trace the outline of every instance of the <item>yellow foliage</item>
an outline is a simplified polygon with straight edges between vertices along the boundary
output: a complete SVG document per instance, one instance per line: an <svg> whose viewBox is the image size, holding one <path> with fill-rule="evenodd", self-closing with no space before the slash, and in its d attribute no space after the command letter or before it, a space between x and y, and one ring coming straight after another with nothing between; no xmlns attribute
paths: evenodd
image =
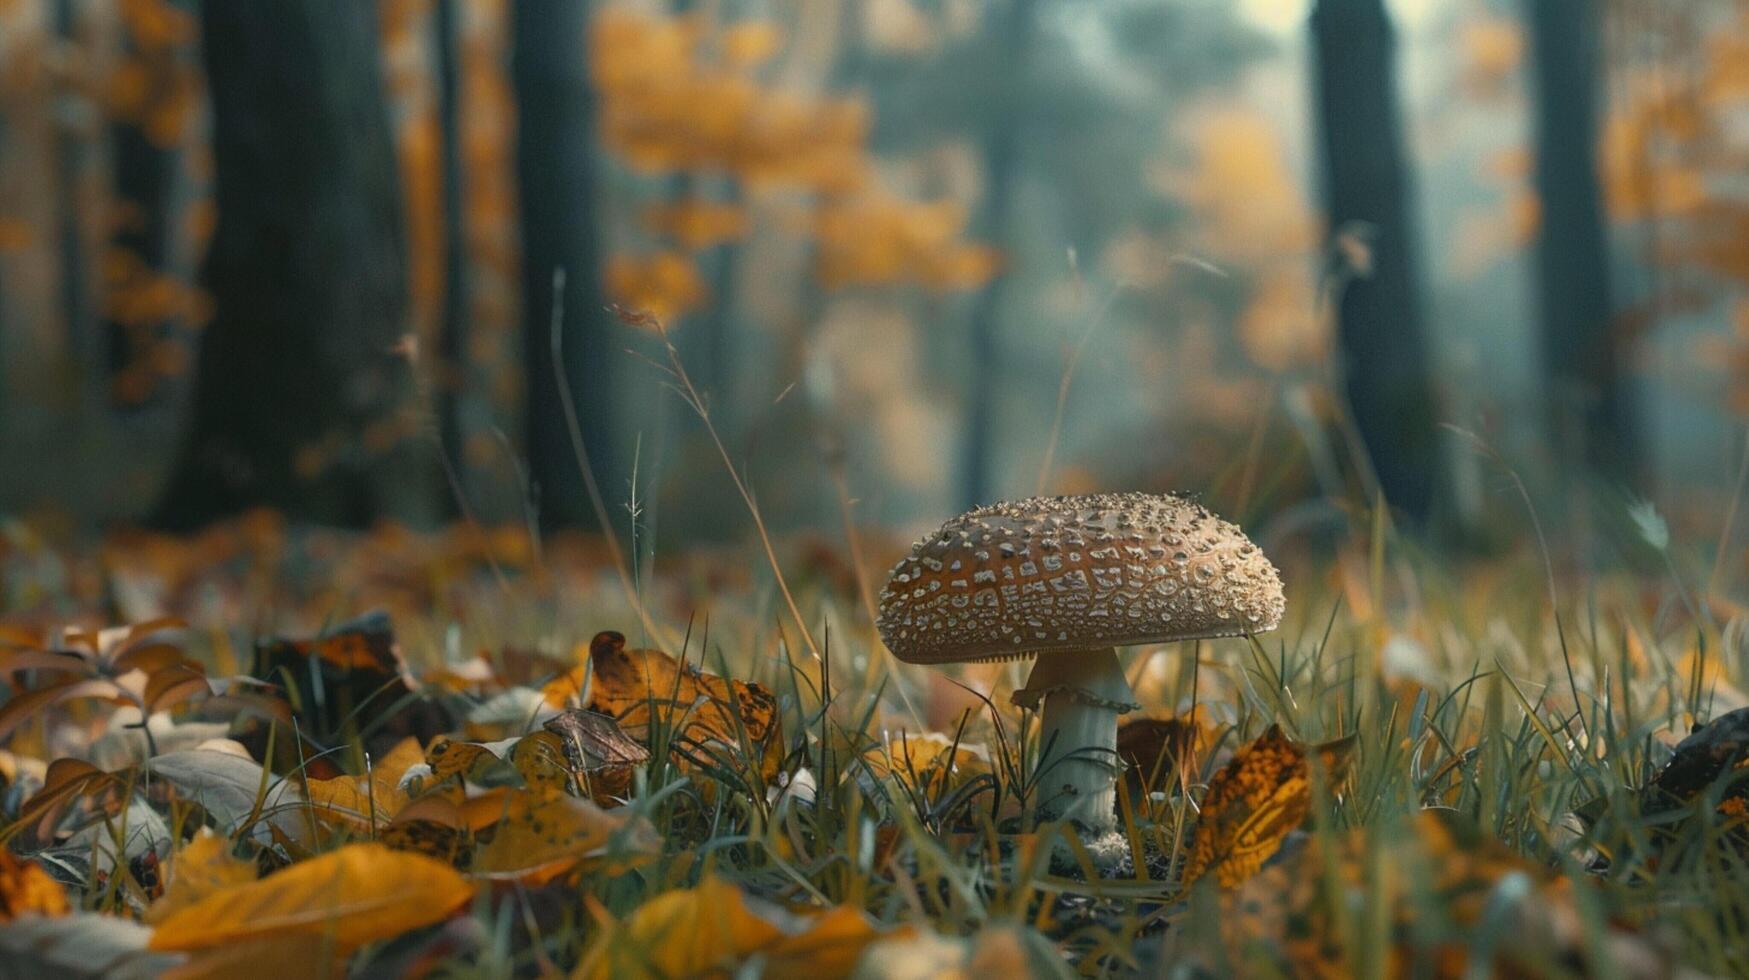
<svg viewBox="0 0 1749 980"><path fill-rule="evenodd" d="M653 206L644 211L644 224L653 231L669 236L687 250L698 250L722 243L741 239L748 233L749 221L745 209L736 205L694 198Z"/></svg>
<svg viewBox="0 0 1749 980"><path fill-rule="evenodd" d="M659 320L668 321L701 306L707 297L707 290L692 259L682 253L663 251L644 256L624 255L611 257L604 276L607 292L614 302L626 308L649 313Z"/></svg>
<svg viewBox="0 0 1749 980"><path fill-rule="evenodd" d="M1260 110L1220 107L1198 110L1188 118L1188 142L1195 154L1189 167L1161 167L1152 176L1158 190L1187 202L1197 216L1197 245L1227 259L1250 260L1290 254L1301 255L1314 241L1313 219L1274 126Z"/></svg>

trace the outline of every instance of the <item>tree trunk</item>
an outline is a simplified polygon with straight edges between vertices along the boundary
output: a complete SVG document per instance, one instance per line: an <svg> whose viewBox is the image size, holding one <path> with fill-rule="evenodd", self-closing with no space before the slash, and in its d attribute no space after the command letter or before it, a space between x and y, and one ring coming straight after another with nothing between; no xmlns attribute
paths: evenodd
<svg viewBox="0 0 1749 980"><path fill-rule="evenodd" d="M467 234L462 170L458 35L461 28L458 0L436 0L433 11L442 176L442 200L445 247L436 393L441 443L459 477L466 469L465 441L469 428L464 417L470 378L467 351L469 301ZM469 480L461 480L464 493Z"/></svg>
<svg viewBox="0 0 1749 980"><path fill-rule="evenodd" d="M60 265L60 287L68 354L79 402L73 410L75 430L82 430L97 420L91 417L102 406L99 347L86 265L86 183L90 178L87 139L82 127L67 119L61 119L56 139L56 207L59 217L57 236ZM68 57L90 56L82 37L78 6L73 0L53 0L55 34ZM71 102L82 98L73 78L63 80L68 89L56 94L57 101Z"/></svg>
<svg viewBox="0 0 1749 980"><path fill-rule="evenodd" d="M519 115L517 145L522 224L527 419L526 450L541 522L544 527L573 526L594 521L569 431L551 348L555 271L564 270L561 370L574 400L587 459L609 500L622 485L614 468L611 383L612 317L603 309L593 195L594 99L585 62L588 5L582 0L543 0L511 4L514 84Z"/></svg>
<svg viewBox="0 0 1749 980"><path fill-rule="evenodd" d="M1440 491L1443 471L1416 269L1415 245L1396 94L1393 33L1381 0L1320 0L1312 16L1325 209L1331 235L1366 244L1366 257L1356 260L1338 295L1339 341L1347 400L1383 496L1388 503L1413 519L1426 519Z"/></svg>
<svg viewBox="0 0 1749 980"><path fill-rule="evenodd" d="M195 386L191 432L155 518L162 525L184 529L257 503L275 506L296 519L357 526L378 517L426 521L437 500L434 450L412 409L403 211L381 85L376 6L356 0L208 0L201 8L203 48L211 94L218 226L202 273L214 305L214 317L204 334Z"/></svg>
<svg viewBox="0 0 1749 980"><path fill-rule="evenodd" d="M1536 116L1536 187L1541 213L1537 250L1542 349L1553 445L1570 447L1571 462L1587 464L1595 473L1635 486L1640 474L1634 406L1623 375L1624 340L1614 329L1608 240L1597 166L1598 14L1591 0L1527 0Z"/></svg>
<svg viewBox="0 0 1749 980"><path fill-rule="evenodd" d="M1013 189L1019 162L1020 134L1024 99L1022 92L1035 30L1034 0L1010 0L1003 31L1010 82L1001 88L1002 99L992 110L983 141L985 188L976 227L981 239L997 247L1005 246L1011 217ZM968 415L960 465L962 503L969 508L990 503L992 460L995 436L993 431L1000 366L999 320L1008 275L1000 271L975 298L971 314L970 329Z"/></svg>

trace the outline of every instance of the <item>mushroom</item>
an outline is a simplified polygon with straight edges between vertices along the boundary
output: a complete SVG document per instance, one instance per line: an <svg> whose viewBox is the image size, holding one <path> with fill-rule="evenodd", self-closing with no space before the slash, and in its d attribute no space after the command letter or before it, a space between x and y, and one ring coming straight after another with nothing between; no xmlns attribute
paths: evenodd
<svg viewBox="0 0 1749 980"><path fill-rule="evenodd" d="M877 626L889 650L906 663L930 665L1038 658L1026 685L1011 696L1017 706L1041 710L1040 809L1047 816L1073 817L1099 830L1115 825L1116 730L1119 716L1138 707L1115 651L1116 646L1247 635L1276 628L1285 604L1278 571L1241 530L1186 497L1133 492L1033 498L979 508L948 521L895 566L881 596Z"/></svg>

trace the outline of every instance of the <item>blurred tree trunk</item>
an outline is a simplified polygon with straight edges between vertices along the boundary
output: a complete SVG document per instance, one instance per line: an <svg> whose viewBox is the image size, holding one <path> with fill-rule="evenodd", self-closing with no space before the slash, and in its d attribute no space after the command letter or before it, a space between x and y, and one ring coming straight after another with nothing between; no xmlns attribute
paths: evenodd
<svg viewBox="0 0 1749 980"><path fill-rule="evenodd" d="M1623 373L1624 340L1614 328L1608 238L1598 171L1598 10L1592 0L1527 0L1536 116L1535 188L1541 205L1537 250L1542 349L1550 408L1551 443L1572 453L1564 462L1583 463L1599 474L1635 486L1641 476L1634 408Z"/></svg>
<svg viewBox="0 0 1749 980"><path fill-rule="evenodd" d="M1390 504L1416 520L1427 517L1440 491L1443 470L1417 277L1408 185L1398 113L1393 32L1381 0L1319 0L1312 15L1325 209L1338 258L1347 260L1338 294L1338 337L1347 400L1381 491Z"/></svg>
<svg viewBox="0 0 1749 980"><path fill-rule="evenodd" d="M90 416L101 407L101 361L86 261L86 196L84 186L89 179L89 155L82 122L85 98L75 77L67 76L56 96L57 133L55 142L56 164L56 211L60 219L57 232L60 268L60 294L70 367L80 400L73 412L74 427L82 428L95 420ZM90 56L89 46L81 36L80 12L74 0L53 0L54 25L62 57L73 65Z"/></svg>
<svg viewBox="0 0 1749 980"><path fill-rule="evenodd" d="M1025 85L1035 30L1035 0L1009 0L1000 28L1009 83L999 87L1000 99L993 105L982 141L985 183L980 210L974 226L980 239L1000 248L1007 244L1014 183L1017 174ZM974 300L970 323L970 378L966 428L960 469L962 502L967 508L990 503L995 407L1000 369L999 319L1008 276L1005 270L990 281Z"/></svg>
<svg viewBox="0 0 1749 980"><path fill-rule="evenodd" d="M467 232L462 172L460 66L457 37L461 27L459 0L435 0L433 21L442 175L441 193L444 227L444 262L437 373L437 408L442 451L447 454L464 494L470 485L466 448L471 381L468 348L470 299Z"/></svg>
<svg viewBox="0 0 1749 980"><path fill-rule="evenodd" d="M185 529L253 504L270 504L298 519L357 526L380 517L426 522L438 501L433 450L411 405L403 209L381 85L376 4L353 0L209 0L201 6L202 44L212 102L212 135L218 223L203 272L215 315L203 334L190 433L155 517L158 524Z"/></svg>
<svg viewBox="0 0 1749 980"><path fill-rule="evenodd" d="M589 463L604 494L611 496L620 485L612 451L612 316L603 309L594 197L594 97L585 60L588 5L584 0L545 0L511 4L514 85L518 110L518 177L521 195L527 415L526 451L543 527L572 526L594 522L572 443L551 349L555 270L564 270L562 372L574 401Z"/></svg>

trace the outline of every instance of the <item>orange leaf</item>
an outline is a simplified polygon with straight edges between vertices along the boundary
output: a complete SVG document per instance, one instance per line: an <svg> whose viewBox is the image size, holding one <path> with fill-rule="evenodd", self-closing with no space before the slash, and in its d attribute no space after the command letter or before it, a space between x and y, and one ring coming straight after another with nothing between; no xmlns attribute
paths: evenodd
<svg viewBox="0 0 1749 980"><path fill-rule="evenodd" d="M64 916L71 911L64 889L37 862L20 860L4 847L0 847L0 923L10 922L23 915Z"/></svg>
<svg viewBox="0 0 1749 980"><path fill-rule="evenodd" d="M472 897L473 887L451 867L420 855L396 851L374 844L358 842L296 864L262 879L216 891L173 914L158 926L149 947L156 950L196 950L278 935L295 934L324 937L342 952L443 920Z"/></svg>

